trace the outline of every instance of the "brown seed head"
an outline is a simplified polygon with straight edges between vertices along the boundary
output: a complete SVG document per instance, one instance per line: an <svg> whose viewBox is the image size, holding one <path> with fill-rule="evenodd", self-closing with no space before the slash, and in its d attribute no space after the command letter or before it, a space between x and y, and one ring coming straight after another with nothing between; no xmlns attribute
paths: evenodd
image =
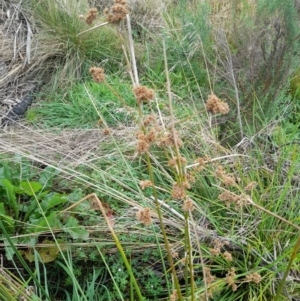
<svg viewBox="0 0 300 301"><path fill-rule="evenodd" d="M152 182L149 180L141 180L139 183L140 186L143 191L146 187L151 187L152 186Z"/></svg>
<svg viewBox="0 0 300 301"><path fill-rule="evenodd" d="M237 288L237 286L236 286L234 278L236 277L235 269L233 266L227 274L226 273L226 278L227 282L234 292Z"/></svg>
<svg viewBox="0 0 300 301"><path fill-rule="evenodd" d="M157 145L162 148L165 147L171 146L175 146L175 142L176 143L178 147L182 146L183 142L182 141L179 137L177 131L175 131L175 138L172 132L168 132L168 131L161 134L158 140Z"/></svg>
<svg viewBox="0 0 300 301"><path fill-rule="evenodd" d="M261 274L255 273L253 275L253 280L252 281L257 284L260 283L262 277L259 275Z"/></svg>
<svg viewBox="0 0 300 301"><path fill-rule="evenodd" d="M226 260L231 262L233 260L232 255L232 254L226 251L223 253L223 255L225 259Z"/></svg>
<svg viewBox="0 0 300 301"><path fill-rule="evenodd" d="M141 222L145 225L147 226L151 224L152 223L151 214L150 208L143 208L145 209L140 209L136 214L137 220Z"/></svg>
<svg viewBox="0 0 300 301"><path fill-rule="evenodd" d="M225 114L229 113L229 107L227 103L223 101L220 100L216 95L212 94L210 95L209 96L206 105L207 112L208 111L212 113L215 114L221 113L219 114Z"/></svg>
<svg viewBox="0 0 300 301"><path fill-rule="evenodd" d="M170 301L174 301L178 300L178 295L177 290L173 290L172 294L170 296Z"/></svg>
<svg viewBox="0 0 300 301"><path fill-rule="evenodd" d="M90 74L91 74L94 81L98 83L100 83L104 81L105 80L104 69L103 69L99 67L91 67L89 70Z"/></svg>
<svg viewBox="0 0 300 301"><path fill-rule="evenodd" d="M185 157L179 156L179 158L176 156L168 161L168 165L171 167L177 166L180 161L181 166L182 165L186 165L187 163L187 161Z"/></svg>
<svg viewBox="0 0 300 301"><path fill-rule="evenodd" d="M104 14L106 14L108 22L111 23L117 24L122 20L126 18L126 14L128 14L129 13L127 5L127 2L123 0L114 0L114 4L109 10L107 7L104 11Z"/></svg>
<svg viewBox="0 0 300 301"><path fill-rule="evenodd" d="M187 196L184 201L182 209L184 212L191 211L193 211L195 207L194 206L193 200L189 197Z"/></svg>
<svg viewBox="0 0 300 301"><path fill-rule="evenodd" d="M154 128L152 128L149 133L147 133L145 137L145 141L150 144L154 142L155 141L157 136L156 131Z"/></svg>
<svg viewBox="0 0 300 301"><path fill-rule="evenodd" d="M171 194L173 199L176 200L183 200L185 198L186 194L185 190L183 186L178 184L179 183L174 183L173 185Z"/></svg>
<svg viewBox="0 0 300 301"><path fill-rule="evenodd" d="M257 182L253 181L255 182L251 182L248 184L247 185L245 188L245 191L251 191L256 188L257 184L258 186Z"/></svg>
<svg viewBox="0 0 300 301"><path fill-rule="evenodd" d="M219 165L216 170L215 173L218 178L222 181L225 186L232 186L236 184L236 180L234 176L231 174L226 174L226 173L221 165Z"/></svg>
<svg viewBox="0 0 300 301"><path fill-rule="evenodd" d="M198 163L198 164L199 165L194 168L198 171L202 171L204 168L207 160L208 159L204 157L200 157L198 158L193 162Z"/></svg>
<svg viewBox="0 0 300 301"><path fill-rule="evenodd" d="M136 149L139 154L143 154L147 152L149 150L150 146L150 144L144 139L138 139L137 144L137 145Z"/></svg>
<svg viewBox="0 0 300 301"><path fill-rule="evenodd" d="M204 271L206 283L208 285L212 283L215 279L215 276L212 275L211 272L210 268L206 267L204 267Z"/></svg>
<svg viewBox="0 0 300 301"><path fill-rule="evenodd" d="M153 90L148 88L145 86L139 86L135 88L134 89L134 93L138 104L143 103L141 102L147 103L154 98L154 92Z"/></svg>
<svg viewBox="0 0 300 301"><path fill-rule="evenodd" d="M112 131L108 128L104 128L106 129L103 129L103 134L105 135L109 135L111 132Z"/></svg>
<svg viewBox="0 0 300 301"><path fill-rule="evenodd" d="M149 115L145 117L143 123L144 126L146 127L155 122L156 120L155 121L155 116L153 115Z"/></svg>
<svg viewBox="0 0 300 301"><path fill-rule="evenodd" d="M85 22L90 25L96 18L98 14L98 12L97 8L90 8L88 12L84 19L85 19Z"/></svg>

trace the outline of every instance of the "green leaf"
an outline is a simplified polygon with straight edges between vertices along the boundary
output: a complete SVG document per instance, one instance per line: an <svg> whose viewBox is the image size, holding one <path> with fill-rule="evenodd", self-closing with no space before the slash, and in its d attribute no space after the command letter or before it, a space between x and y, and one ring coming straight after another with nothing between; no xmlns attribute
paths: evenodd
<svg viewBox="0 0 300 301"><path fill-rule="evenodd" d="M61 224L57 216L56 212L51 212L50 214L45 217L40 218L36 220L31 220L32 224L32 231L36 233L37 232L42 232L50 229L49 228L49 227L53 230L62 228L61 227Z"/></svg>
<svg viewBox="0 0 300 301"><path fill-rule="evenodd" d="M33 196L36 193L41 190L42 186L42 184L38 182L34 182L22 181L21 183L20 181L19 187L14 186L15 192L16 193L21 194L25 194L29 196Z"/></svg>
<svg viewBox="0 0 300 301"><path fill-rule="evenodd" d="M58 171L58 170L52 167L47 166L42 172L40 175L39 181L42 185L50 187L52 184L52 179L61 172Z"/></svg>
<svg viewBox="0 0 300 301"><path fill-rule="evenodd" d="M15 218L18 219L19 211L18 205L16 197L14 190L14 185L7 179L4 179L0 180L0 185L5 189L8 201L9 206L14 210L15 214Z"/></svg>
<svg viewBox="0 0 300 301"><path fill-rule="evenodd" d="M7 215L5 210L4 203L0 203L0 218L2 219L3 223L6 228L8 233L12 233L14 229L15 220L11 217Z"/></svg>
<svg viewBox="0 0 300 301"><path fill-rule="evenodd" d="M79 223L77 219L71 216L70 215L67 219L65 226L64 225L63 229L65 232L70 234L73 239L88 239L89 237L89 233L85 228L84 226L79 225Z"/></svg>
<svg viewBox="0 0 300 301"><path fill-rule="evenodd" d="M54 194L49 194L43 199L41 203L41 207L43 210L45 212L54 207L61 204L66 204L64 203L68 202L67 197L63 195L56 193Z"/></svg>

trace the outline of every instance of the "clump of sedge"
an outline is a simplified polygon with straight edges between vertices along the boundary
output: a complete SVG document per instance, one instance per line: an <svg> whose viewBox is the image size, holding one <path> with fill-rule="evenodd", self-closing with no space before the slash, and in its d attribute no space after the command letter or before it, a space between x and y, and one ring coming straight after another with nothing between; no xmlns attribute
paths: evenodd
<svg viewBox="0 0 300 301"><path fill-rule="evenodd" d="M220 100L216 95L213 94L209 95L206 105L206 110L214 114L225 114L229 113L229 107L227 103L223 101Z"/></svg>

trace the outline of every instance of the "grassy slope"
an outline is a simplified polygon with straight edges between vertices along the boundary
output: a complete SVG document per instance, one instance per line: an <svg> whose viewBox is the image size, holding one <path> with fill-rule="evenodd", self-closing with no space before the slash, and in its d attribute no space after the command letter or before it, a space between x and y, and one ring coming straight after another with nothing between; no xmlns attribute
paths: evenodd
<svg viewBox="0 0 300 301"><path fill-rule="evenodd" d="M51 164L60 170L60 175L42 189L36 197L30 198L31 203L44 198L43 191L50 190L64 192L70 203L59 201L54 207L55 216L67 211L75 218L68 221L74 226L67 225L64 217L59 218L60 223L50 219L52 211L46 212L44 208L39 209L40 219L47 221L42 235L50 241L39 240L32 258L35 263L36 283L43 282L44 288L37 287L37 294L43 299L47 294L61 296L65 300L126 300L131 281L121 259L116 253L115 245L99 212L86 200L72 210L71 206L92 191L112 209L115 222L115 230L125 249L133 270L145 296L150 300L172 294L171 278L162 274L168 269L151 188L141 189L138 182L149 179L146 161L135 154L135 124L138 114L132 112L137 109L129 82L121 80L114 74L107 78L108 85L97 85L87 80L76 82L64 93L52 93L47 100L29 111L26 119L37 128L28 127L26 134L15 131L14 136L17 142L21 135L33 145L39 141L57 156L51 157L45 152L32 153L30 160L39 162L43 166ZM215 300L271 300L286 268L298 238L299 226L298 165L299 167L298 144L284 145L297 137L297 132L291 123L279 122L272 128L268 122L257 133L249 126L249 134L253 141L235 150L219 144L218 139L224 128L211 125L203 104L209 90L209 81L204 68L197 75L191 66L202 57L201 51L194 56L189 56L186 43L185 28L178 24L171 23L178 31L178 36L169 38L167 45L170 49L169 63L175 113L175 123L184 144L179 150L190 166L197 157L211 157L202 170L188 169L195 180L188 192L196 208L190 215L191 228L189 234L193 241L194 269L196 277L196 296L200 298L206 291ZM158 197L162 202L162 212L183 291L185 293L184 278L185 225L182 204L171 197L172 186L178 175L168 164L173 151L152 147L151 157ZM144 72L140 75L144 82L151 83L157 90L155 102L144 106L144 114L154 113L159 124L168 127L172 121L165 92L165 74L161 56L152 65L142 56ZM85 153L65 153L62 145L77 138L76 129L85 129L86 133L97 125L99 119L103 120L100 128L110 127L111 133L98 145L93 139L92 152L85 149ZM293 279L297 273L298 256L294 259L285 289L288 295L298 297L299 286ZM56 260L46 265L37 264L42 252L43 243L54 246L59 250ZM149 228L136 221L135 211L148 206L153 212L153 224ZM13 139L6 147L4 137L0 150L9 150L26 157L32 150L26 143L22 149ZM31 176L9 177L18 186L21 180L34 181L40 172L38 164ZM227 175L236 180L230 186L215 172L219 165L223 167ZM55 128L62 143L50 145L46 142ZM13 169L24 170L31 162L19 162L15 156ZM27 243L32 234L26 225L22 230ZM222 202L219 195L227 191L231 192L231 197ZM11 235L16 247L25 242ZM255 205L240 203L248 197ZM247 190L247 186L255 181L256 189ZM234 127L224 135L237 135ZM202 280L202 268L206 268L206 282ZM292 163L289 170L284 166L287 159ZM15 262L33 270L31 264ZM221 89L225 82L220 82L220 86L215 85L215 90ZM60 129L73 129L60 135ZM46 287L44 278L54 285ZM81 144L75 150L89 143L88 139ZM25 225L34 224L34 219L29 219ZM169 13L166 18L170 20L176 16ZM57 281L56 274L63 274L62 279ZM151 39L144 51L151 48ZM229 241L227 248L221 240ZM54 234L54 229L60 229L59 234ZM65 231L73 226L74 232ZM88 230L89 236L84 235L84 230ZM188 283L191 277L185 276ZM146 52L145 57L153 55ZM174 40L178 46L174 49ZM269 136L273 142L268 143Z"/></svg>

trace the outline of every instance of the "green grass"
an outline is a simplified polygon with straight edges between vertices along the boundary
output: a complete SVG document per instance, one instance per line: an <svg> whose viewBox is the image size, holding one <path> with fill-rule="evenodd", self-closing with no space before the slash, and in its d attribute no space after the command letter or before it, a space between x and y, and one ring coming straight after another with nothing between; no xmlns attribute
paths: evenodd
<svg viewBox="0 0 300 301"><path fill-rule="evenodd" d="M128 83L112 78L109 81L114 90L111 90L108 85L99 85L93 82L75 83L66 93L54 94L45 101L34 107L27 112L27 121L39 126L47 128L55 127L64 128L95 128L100 119L104 119L108 126L113 126L123 125L128 126L132 125L134 116L131 112L135 105L131 86ZM124 103L129 107L124 107Z"/></svg>

